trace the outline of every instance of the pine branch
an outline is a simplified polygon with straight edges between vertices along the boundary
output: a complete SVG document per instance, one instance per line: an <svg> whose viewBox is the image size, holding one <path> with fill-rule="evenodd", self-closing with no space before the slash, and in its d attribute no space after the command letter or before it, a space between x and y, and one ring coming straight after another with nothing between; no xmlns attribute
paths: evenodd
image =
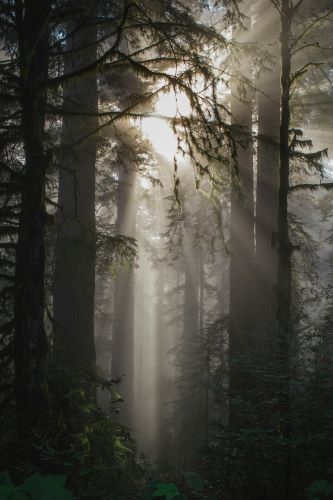
<svg viewBox="0 0 333 500"><path fill-rule="evenodd" d="M332 9L328 11L328 12L321 16L316 18L294 39L290 46L290 49L293 49L293 47L296 47L298 43L306 34L310 32L315 25L321 21L325 20L333 13L333 9Z"/></svg>
<svg viewBox="0 0 333 500"><path fill-rule="evenodd" d="M323 64L324 63L318 62L320 63L311 62L309 62L304 65L297 71L292 75L291 76L290 81L290 85L291 85L304 74L306 73L309 67L317 67L315 68L320 69Z"/></svg>
<svg viewBox="0 0 333 500"><path fill-rule="evenodd" d="M329 191L333 188L333 183L325 183L311 184L303 183L305 184L300 184L294 185L289 187L289 192L305 190L316 191L314 190L323 189Z"/></svg>

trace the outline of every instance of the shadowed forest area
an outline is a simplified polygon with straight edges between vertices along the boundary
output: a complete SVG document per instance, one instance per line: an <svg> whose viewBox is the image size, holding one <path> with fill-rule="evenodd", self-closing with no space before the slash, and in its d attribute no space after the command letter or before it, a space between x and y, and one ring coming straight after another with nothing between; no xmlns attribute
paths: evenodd
<svg viewBox="0 0 333 500"><path fill-rule="evenodd" d="M205 500L333 500L333 134L333 0L0 0L0 500Z"/></svg>

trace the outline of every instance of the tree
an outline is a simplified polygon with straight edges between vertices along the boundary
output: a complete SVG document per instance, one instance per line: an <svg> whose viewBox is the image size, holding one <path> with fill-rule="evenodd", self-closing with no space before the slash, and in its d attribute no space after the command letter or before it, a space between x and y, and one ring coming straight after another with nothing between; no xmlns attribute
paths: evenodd
<svg viewBox="0 0 333 500"><path fill-rule="evenodd" d="M279 43L280 27L278 14L272 3L263 1L257 5L257 20L254 29L254 34L256 41L264 50L264 57L268 62L266 71L260 68L261 77L259 81L257 90L258 112L258 140L257 163L256 202L256 224L255 228L256 238L255 252L256 268L255 286L257 291L256 324L257 335L262 339L257 342L272 341L275 336L276 289L277 265L277 246L276 235L277 231L279 148L280 105L280 70Z"/></svg>
<svg viewBox="0 0 333 500"><path fill-rule="evenodd" d="M325 151L306 154L298 153L295 146L300 144L297 138L297 130L290 130L291 114L290 109L291 91L293 83L298 80L312 63L307 63L297 71L292 71L292 55L298 52L300 42L304 44L304 35L311 29L311 25L296 35L292 32L292 27L302 2L295 4L289 0L281 0L280 10L281 30L281 113L279 149L280 153L279 182L278 231L278 244L277 305L278 337L278 373L279 380L278 413L279 428L286 443L285 472L285 498L290 498L290 450L289 441L291 429L290 425L290 399L291 347L293 328L293 324L291 312L292 302L292 289L291 256L293 248L289 235L288 212L288 196L290 189L290 170L291 160L300 155L310 167L320 168Z"/></svg>
<svg viewBox="0 0 333 500"><path fill-rule="evenodd" d="M44 145L44 130L46 110L46 92L42 85L48 76L49 52L48 44L49 30L50 2L46 0L37 3L32 0L27 0L24 5L19 1L15 1L15 23L17 32L19 61L19 75L18 79L21 108L22 135L24 147L25 163L22 184L22 192L18 239L16 249L15 289L15 379L16 414L18 431L22 437L28 436L32 429L46 429L49 421L49 404L47 386L47 367L48 345L44 325L45 224L46 217L45 202L45 178L48 163L50 159Z"/></svg>
<svg viewBox="0 0 333 500"><path fill-rule="evenodd" d="M235 400L245 397L245 392L251 388L251 374L244 368L249 351L253 350L253 308L248 298L253 288L254 274L254 192L253 169L251 81L252 77L249 63L244 54L241 58L241 75L236 74L233 84L233 97L231 105L231 109L234 131L233 135L236 147L233 160L233 183L231 189L230 244L230 327L229 348L230 366L229 375L230 407L229 421L231 426L239 426L241 417ZM246 25L236 30L234 35L235 41L241 44L248 40L251 23L250 10L250 4L246 4L243 11L248 15Z"/></svg>
<svg viewBox="0 0 333 500"><path fill-rule="evenodd" d="M112 378L122 378L119 390L124 401L125 408L122 417L122 422L129 426L132 422L133 416L134 387L134 276L133 267L128 268L124 267L117 271L114 298L114 318L112 338L112 357L111 368ZM135 194L136 180L135 143L136 135L134 130L124 126L120 133L120 147L118 153L118 164L117 215L116 230L118 234L130 238L135 238L136 233L135 222Z"/></svg>
<svg viewBox="0 0 333 500"><path fill-rule="evenodd" d="M31 387L36 399L41 398L40 408L47 407L47 388L46 371L48 346L43 324L44 306L45 239L44 234L46 221L44 197L46 168L50 161L54 144L51 140L46 155L45 146L45 117L46 109L50 117L62 117L66 112L56 92L63 84L71 94L74 83L82 79L82 93L85 82L92 81L89 76L99 69L105 73L111 69L118 71L131 67L143 78L153 81L163 81L160 92L171 87L182 89L191 97L199 119L203 117L202 108L208 101L193 91L191 85L195 74L200 74L206 82L214 82L214 75L209 71L204 57L198 57L192 52L193 45L205 40L209 43L224 43L224 39L205 27L196 25L189 12L179 4L168 6L162 1L158 10L148 1L143 10L135 4L121 5L116 3L110 23L105 23L103 17L98 20L103 27L97 42L99 48L98 57L93 54L90 65L75 61L74 71L62 73L63 56L70 58L70 53L59 50L66 39L62 30L64 25L76 24L81 15L75 9L67 8L67 3L42 2L42 9L28 1L26 5L16 1L14 12L11 6L7 8L9 15L15 18L21 67L20 84L26 167L24 175L19 239L16 254L16 279L15 318L17 390L18 413L24 415L22 409L27 405L29 388L27 382L31 378L36 386L36 391ZM141 116L137 107L157 94L155 88L149 95L145 93L135 96L127 108L117 109L111 108L100 114L101 127L106 127L116 119L125 115ZM93 244L91 244L91 253L89 257L89 314L87 343L81 352L92 361L94 357L92 337L93 280ZM92 212L93 187L82 180L89 192L89 214L84 213L85 223L94 225ZM185 61L186 69L181 68L175 75L163 70L177 61ZM91 26L84 24L81 29L95 38L96 23L92 22ZM130 54L123 52L120 45L121 40L129 41L133 49ZM94 141L87 138L85 146L91 145L91 156L95 155ZM63 319L64 305L57 308L58 299L54 305ZM149 35L146 43L141 44L143 30ZM62 172L61 176L65 184L73 182ZM94 116L86 121L90 133ZM74 195L71 199L69 212L73 213ZM75 111L71 110L67 120L74 119ZM39 426L34 414L30 423ZM26 66L32 51L32 65ZM91 94L91 104L96 105L95 97ZM204 132L209 133L213 129L207 125ZM78 206L83 207L83 200L77 200ZM36 408L37 404L30 404L28 409ZM79 259L85 260L83 249ZM212 99L209 105L211 109L215 106ZM103 10L103 15L107 12L108 3ZM33 116L33 127L28 125ZM52 135L49 129L47 137L51 139ZM199 141L196 146L203 147L203 143ZM38 164L38 168L33 168L31 163ZM26 261L31 262L31 266L24 265ZM31 50L35 43L38 50ZM50 120L50 128L56 121ZM97 50L91 45L91 52ZM26 293L30 288L34 293ZM74 232L79 231L77 224ZM25 328L29 333L23 334ZM78 283L76 277L73 282ZM79 335L77 328L75 335Z"/></svg>
<svg viewBox="0 0 333 500"><path fill-rule="evenodd" d="M56 326L55 339L56 354L60 355L59 359L75 366L78 371L87 371L93 373L96 360L94 337L94 303L96 246L95 201L95 177L97 146L96 130L98 125L97 115L98 111L97 78L96 70L76 80L70 80L64 87L63 103L62 152L59 174L59 188L57 218L57 233L54 277L53 314ZM94 21L96 4L88 1L82 6L82 2L72 2L71 7L79 13L66 24L66 43L64 53L64 75L70 75L96 62L97 56L97 26Z"/></svg>

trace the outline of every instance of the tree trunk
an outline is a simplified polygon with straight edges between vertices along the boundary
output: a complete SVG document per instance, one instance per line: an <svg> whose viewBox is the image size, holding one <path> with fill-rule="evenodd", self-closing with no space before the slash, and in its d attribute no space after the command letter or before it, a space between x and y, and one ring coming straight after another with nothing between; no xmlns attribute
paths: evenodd
<svg viewBox="0 0 333 500"><path fill-rule="evenodd" d="M123 424L130 426L133 418L134 384L134 273L133 269L120 268L117 272L114 300L114 323L112 341L112 355L111 372L113 378L122 377L122 381L119 388L119 392L124 400L121 420ZM135 193L136 171L129 157L127 162L126 157L128 153L125 148L119 155L123 162L119 169L117 201L117 234L131 237L135 237Z"/></svg>
<svg viewBox="0 0 333 500"><path fill-rule="evenodd" d="M179 455L189 467L193 460L192 453L202 445L203 431L204 433L202 416L205 410L203 403L204 393L203 393L205 381L202 381L203 368L202 363L202 354L200 349L199 324L199 256L198 248L194 248L195 242L194 236L184 233L184 253L185 279L184 288L183 331L181 341L179 345L179 363L178 398L179 402L176 409L181 418L179 424L177 443L179 450Z"/></svg>
<svg viewBox="0 0 333 500"><path fill-rule="evenodd" d="M192 343L192 339L196 339L199 334L199 277L199 272L198 249L190 248L190 244L194 244L194 240L185 242L186 249L185 252L185 279L184 302L184 334L185 342L189 342Z"/></svg>
<svg viewBox="0 0 333 500"><path fill-rule="evenodd" d="M165 270L164 265L161 261L158 265L157 290L156 330L157 342L157 364L156 368L157 372L157 425L157 440L158 451L157 455L160 463L164 462L165 451L167 444L165 439L166 437L166 384L166 379L165 360L166 352L164 339L165 331L164 308L165 310L165 295L164 291L165 285Z"/></svg>
<svg viewBox="0 0 333 500"><path fill-rule="evenodd" d="M237 85L235 85L231 108L235 129L234 136L236 143L237 161L236 165L238 172L234 179L231 196L231 225L230 246L231 250L230 265L230 324L229 347L229 391L230 395L229 424L236 427L240 424L240 412L233 402L235 397L245 395L244 391L251 387L251 374L245 368L245 360L250 354L252 347L251 325L253 324L253 305L250 300L253 290L254 229L253 163L253 153L251 145L252 121L252 102L245 102L245 96L237 95ZM245 58L241 58L240 67L244 76L251 79L251 69ZM242 43L247 33L242 31L235 34L235 40Z"/></svg>
<svg viewBox="0 0 333 500"><path fill-rule="evenodd" d="M275 62L271 71L262 72L261 78L259 82L258 105L258 149L257 172L256 207L256 276L255 284L257 291L256 297L257 301L256 313L257 335L262 341L269 340L276 335L276 290L277 268L277 244L276 240L278 212L279 160L280 95L280 75L279 38L280 32L278 12L271 3L264 0L259 3L258 15L260 16L254 30L258 35L258 42L263 45L265 49L269 51Z"/></svg>
<svg viewBox="0 0 333 500"><path fill-rule="evenodd" d="M20 3L16 1L16 18L19 41L20 75L20 94L22 106L22 129L25 157L25 164L22 188L22 200L16 256L15 285L15 381L16 415L18 433L22 438L30 436L32 430L40 432L49 426L49 406L47 384L48 341L45 333L44 324L45 220L45 179L47 164L43 141L44 137L46 93L38 87L48 77L48 26L50 7L48 0L26 0L24 11Z"/></svg>
<svg viewBox="0 0 333 500"><path fill-rule="evenodd" d="M258 86L258 131L257 154L256 209L256 240L254 294L255 300L254 308L255 314L255 338L256 342L255 351L255 380L256 399L262 403L256 407L260 412L260 426L271 427L271 403L274 396L271 380L273 366L272 361L272 350L276 349L277 333L278 329L276 317L277 301L276 289L277 284L278 248L277 238L279 171L279 141L281 89L280 84L280 28L279 15L272 3L265 0L259 0L257 8L258 20L255 25L254 29L256 40L273 58L272 69L267 71L261 70Z"/></svg>
<svg viewBox="0 0 333 500"><path fill-rule="evenodd" d="M291 264L290 260L291 248L289 237L288 220L289 163L289 142L290 108L291 64L290 42L292 11L289 5L289 0L282 0L281 9L281 62L282 66L281 81L282 92L281 103L280 148L279 193L278 228L278 241L279 245L278 253L277 293L278 349L279 390L278 401L278 418L279 432L285 441L286 447L285 480L285 498L290 498L289 487L290 467L289 444L290 423L289 418L289 390L291 311Z"/></svg>
<svg viewBox="0 0 333 500"><path fill-rule="evenodd" d="M54 317L57 327L55 346L63 361L81 373L94 371L96 359L94 337L94 305L96 240L95 217L95 182L96 138L93 136L98 124L96 116L87 116L87 113L97 114L98 108L96 73L89 73L79 79L67 83L64 92L64 111L62 136L63 154L62 163L59 175L59 209L57 214L58 232L54 281ZM79 17L68 26L68 40L66 50L76 51L66 56L65 65L65 74L69 74L96 61L96 24L90 22L94 12L94 1L84 2L85 7L84 18Z"/></svg>

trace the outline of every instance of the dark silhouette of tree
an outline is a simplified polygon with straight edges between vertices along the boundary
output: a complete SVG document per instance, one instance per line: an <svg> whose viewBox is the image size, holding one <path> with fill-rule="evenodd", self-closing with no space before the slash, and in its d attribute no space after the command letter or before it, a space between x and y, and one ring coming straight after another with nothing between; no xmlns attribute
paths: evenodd
<svg viewBox="0 0 333 500"><path fill-rule="evenodd" d="M53 305L53 315L56 326L55 335L55 347L58 355L78 369L94 372L96 360L94 338L94 307L96 248L95 203L95 180L97 140L94 133L98 125L97 115L98 111L97 75L94 71L76 81L70 81L65 85L63 99L62 152L60 162L55 259ZM84 2L82 11L82 3L72 2L71 8L78 11L78 15L67 23L64 63L64 75L69 75L95 62L97 58L97 25L92 22L95 15L96 2Z"/></svg>
<svg viewBox="0 0 333 500"><path fill-rule="evenodd" d="M47 387L47 366L48 344L44 327L44 284L45 262L45 177L50 155L44 146L44 132L46 108L46 93L41 84L47 79L49 59L48 42L49 33L48 22L51 11L50 1L46 0L41 2L26 1L24 8L21 2L17 1L14 6L18 42L19 74L16 80L21 104L21 122L25 161L22 183L22 193L18 237L16 249L15 288L15 380L16 414L18 430L21 436L26 436L34 429L47 428L49 420L49 397Z"/></svg>

